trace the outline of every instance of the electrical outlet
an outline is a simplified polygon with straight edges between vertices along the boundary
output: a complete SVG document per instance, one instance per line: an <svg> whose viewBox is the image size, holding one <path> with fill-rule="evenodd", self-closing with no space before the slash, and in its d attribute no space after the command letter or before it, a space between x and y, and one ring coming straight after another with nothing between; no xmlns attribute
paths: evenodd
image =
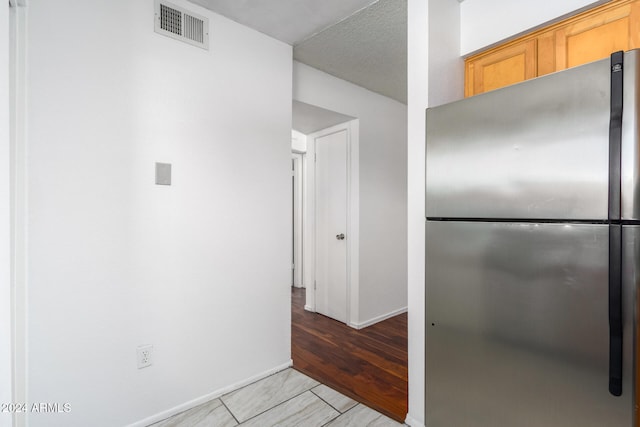
<svg viewBox="0 0 640 427"><path fill-rule="evenodd" d="M153 345L145 345L137 347L137 364L138 370L152 365L152 355Z"/></svg>

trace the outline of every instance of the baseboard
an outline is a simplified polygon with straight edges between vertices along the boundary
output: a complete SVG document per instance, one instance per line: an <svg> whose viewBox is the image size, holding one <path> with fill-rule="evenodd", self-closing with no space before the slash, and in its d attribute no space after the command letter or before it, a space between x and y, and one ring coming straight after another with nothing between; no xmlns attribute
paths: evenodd
<svg viewBox="0 0 640 427"><path fill-rule="evenodd" d="M304 308L304 310L311 312L315 312L315 310L311 307L307 305L305 305Z"/></svg>
<svg viewBox="0 0 640 427"><path fill-rule="evenodd" d="M127 426L128 427L145 427L149 425L166 419L172 416L190 409L243 387L291 367L293 363L291 359L289 362L282 365L278 366L246 379L189 401L167 410L141 420Z"/></svg>
<svg viewBox="0 0 640 427"><path fill-rule="evenodd" d="M425 427L425 424L421 422L418 421L409 414L408 413L406 417L404 423L409 426L412 427Z"/></svg>
<svg viewBox="0 0 640 427"><path fill-rule="evenodd" d="M349 326L356 329L362 329L395 316L403 313L407 312L407 306L380 316L378 316L367 321L358 323L352 322L349 323Z"/></svg>

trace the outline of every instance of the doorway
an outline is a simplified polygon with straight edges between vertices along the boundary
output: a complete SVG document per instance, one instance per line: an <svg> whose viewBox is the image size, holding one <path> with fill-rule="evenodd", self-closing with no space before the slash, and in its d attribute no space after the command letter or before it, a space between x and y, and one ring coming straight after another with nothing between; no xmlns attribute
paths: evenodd
<svg viewBox="0 0 640 427"><path fill-rule="evenodd" d="M305 310L318 312L354 327L357 317L358 293L358 225L357 206L358 202L357 181L357 163L354 159L353 150L356 145L358 120L350 120L306 135L307 161L304 168L306 203L303 216L303 229L304 251L303 259L304 281L307 285Z"/></svg>
<svg viewBox="0 0 640 427"><path fill-rule="evenodd" d="M358 261L359 217L358 213L359 197L358 185L359 181L358 140L359 121L349 116L294 100L293 110L292 152L302 154L302 251L298 253L298 262L292 263L294 271L298 266L302 271L302 286L307 289L304 309L313 312L317 311L354 327L357 319L358 289ZM295 271L291 277L295 287ZM296 211L291 213L295 223ZM295 236L291 245L295 246ZM340 195L333 195L338 190Z"/></svg>
<svg viewBox="0 0 640 427"><path fill-rule="evenodd" d="M292 361L295 368L358 401L362 402L399 421L403 420L407 412L407 317L405 313L364 329L358 324L359 288L359 119L300 102L293 101L292 152L303 152L303 177L305 189L303 208L303 280L305 288L292 287L292 342ZM346 284L342 311L347 316L339 321L322 314L322 283L317 283L320 291L314 286L321 274L316 271L336 249L340 252L343 248L346 262L333 262L339 265ZM332 180L333 174L346 175L345 193L339 196L346 210L345 219L332 229L331 224L323 225L322 208L316 209L316 203L325 205L321 191L327 184L315 181ZM331 158L337 163L344 164L346 171L334 172L331 166L323 173L324 149L334 144L340 147L346 138L346 150L339 148L336 156ZM325 247L336 246L323 254L318 254L316 242L323 239ZM344 239L335 238L344 233ZM316 161L318 153L320 165Z"/></svg>

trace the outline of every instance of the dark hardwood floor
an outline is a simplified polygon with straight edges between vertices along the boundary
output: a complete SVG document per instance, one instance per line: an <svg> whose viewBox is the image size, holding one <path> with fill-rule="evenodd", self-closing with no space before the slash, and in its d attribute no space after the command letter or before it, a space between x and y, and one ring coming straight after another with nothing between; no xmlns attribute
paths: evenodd
<svg viewBox="0 0 640 427"><path fill-rule="evenodd" d="M358 401L400 422L404 422L407 412L407 314L402 314L360 330L353 329L344 324L319 314L304 311L305 297L305 289L292 288L292 356L294 368L311 377Z"/></svg>

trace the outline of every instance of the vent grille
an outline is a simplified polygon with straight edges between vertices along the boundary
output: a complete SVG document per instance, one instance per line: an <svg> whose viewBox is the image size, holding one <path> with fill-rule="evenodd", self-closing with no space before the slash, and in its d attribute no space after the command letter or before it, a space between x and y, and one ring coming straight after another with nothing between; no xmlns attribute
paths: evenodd
<svg viewBox="0 0 640 427"><path fill-rule="evenodd" d="M177 35L182 35L182 14L179 10L171 8L163 4L160 4L160 25L161 29L165 30Z"/></svg>
<svg viewBox="0 0 640 427"><path fill-rule="evenodd" d="M190 40L202 43L204 39L204 24L203 20L197 18L187 14L184 14L184 24L185 31L184 36Z"/></svg>
<svg viewBox="0 0 640 427"><path fill-rule="evenodd" d="M156 0L155 7L155 32L208 50L208 19L180 8L164 1Z"/></svg>

